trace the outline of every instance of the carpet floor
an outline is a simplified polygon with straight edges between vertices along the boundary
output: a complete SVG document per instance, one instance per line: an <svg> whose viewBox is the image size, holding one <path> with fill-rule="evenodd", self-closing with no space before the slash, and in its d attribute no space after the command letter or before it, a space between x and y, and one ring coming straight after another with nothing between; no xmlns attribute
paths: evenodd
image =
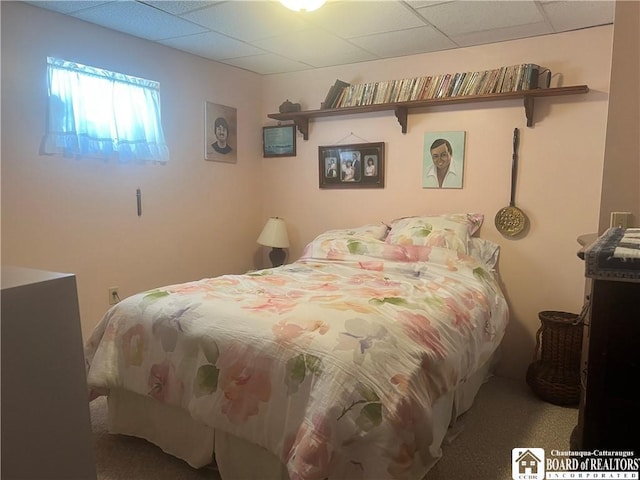
<svg viewBox="0 0 640 480"><path fill-rule="evenodd" d="M461 417L455 428L455 438L443 445L443 456L423 480L511 480L511 452L513 448L525 447L544 448L548 455L551 449L568 450L570 434L577 421L578 408L556 406L541 400L532 394L526 384L499 377L492 377L480 390L473 407ZM165 453L157 447L144 440L132 437L107 434L107 407L105 398L98 398L91 403L91 416L97 475L98 480L219 480L218 472L210 468L194 469L184 462Z"/></svg>

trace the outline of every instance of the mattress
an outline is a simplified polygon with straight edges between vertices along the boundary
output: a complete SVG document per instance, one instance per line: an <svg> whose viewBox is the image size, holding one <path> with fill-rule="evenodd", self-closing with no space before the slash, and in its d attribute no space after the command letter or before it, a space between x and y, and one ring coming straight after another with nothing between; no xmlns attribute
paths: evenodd
<svg viewBox="0 0 640 480"><path fill-rule="evenodd" d="M110 433L134 436L145 439L158 446L167 453L183 460L196 469L211 465L218 470L222 479L265 480L289 480L286 467L272 454L265 449L224 431L220 431L196 421L182 409L168 406L149 397L140 395L121 389L112 389L108 397L108 428ZM442 443L449 432L453 432L460 416L471 408L478 391L491 374L491 369L495 361L487 362L458 387L438 400L434 406L433 441L429 448L428 470L442 457Z"/></svg>
<svg viewBox="0 0 640 480"><path fill-rule="evenodd" d="M214 449L221 472L229 468L222 453L221 435L259 447L278 460L291 480L382 478L421 479L436 458L445 426L450 422L452 401L467 392L462 387L490 361L501 341L508 319L507 305L492 264L496 251L493 244L471 241L479 223L476 214L433 217L405 218L391 224L325 232L311 242L299 260L280 267L165 286L130 296L109 310L90 336L85 349L89 385L93 395L109 394L114 419L119 417L120 397L142 402L139 413L113 431L143 432L150 440L154 429L171 431L169 438L159 440L165 449L198 467L210 462L210 452ZM194 421L188 429L178 422L169 429L164 419L169 413ZM181 450L186 429L199 440L189 454ZM150 418L161 405L163 414ZM148 426L132 427L137 420Z"/></svg>

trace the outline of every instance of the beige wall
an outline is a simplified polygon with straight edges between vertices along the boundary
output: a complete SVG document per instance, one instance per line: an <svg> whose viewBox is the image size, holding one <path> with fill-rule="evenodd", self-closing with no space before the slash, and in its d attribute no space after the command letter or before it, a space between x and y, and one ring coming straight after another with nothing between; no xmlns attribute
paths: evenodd
<svg viewBox="0 0 640 480"><path fill-rule="evenodd" d="M533 352L538 310L554 309L576 311L581 307L584 283L582 262L576 257L576 236L598 228L613 29L609 26L544 37L305 72L261 77L23 4L2 3L2 263L77 273L85 337L107 308L107 287L117 285L125 296L142 289L260 266L262 250L254 243L266 216L277 215L286 218L292 243L290 259L298 258L305 244L322 230L428 212L479 211L487 216L480 234L503 245L500 269L512 310L500 373L522 379ZM45 126L45 58L49 54L161 81L165 131L172 155L168 166L141 166L41 157L36 152ZM442 107L410 114L406 136L391 113L312 120L308 142L299 137L297 157L263 159L261 155L261 125L275 124L265 116L286 99L303 104L303 108L316 109L336 77L350 82L373 81L436 73L484 69L519 62L535 62L552 68L554 85L588 84L590 94L537 100L534 128L527 128L521 100ZM386 188L378 190L318 190L318 145L385 141L386 147ZM466 130L465 189L436 191L421 189L423 135L427 131ZM202 110L205 99L238 108L238 165L207 163L202 158ZM516 201L532 222L527 236L518 240L502 238L493 225L494 213L509 202L511 139L514 126L521 129L519 180ZM135 190L139 185L144 195L143 217L136 217Z"/></svg>
<svg viewBox="0 0 640 480"><path fill-rule="evenodd" d="M262 221L260 205L261 119L255 108L261 101L261 81L259 76L25 4L2 1L2 263L77 274L83 332L86 336L108 308L108 287L120 286L120 297L158 286L252 268ZM45 128L46 85L46 57L52 55L160 81L163 122L171 157L167 165L139 165L39 156L37 151ZM235 165L204 161L203 109L205 100L237 108L238 121L238 161ZM136 216L136 187L142 188L143 216Z"/></svg>
<svg viewBox="0 0 640 480"><path fill-rule="evenodd" d="M615 211L624 211L633 213L633 225L640 226L640 1L620 1L616 4L611 76L611 92L609 102L601 208L599 230L600 234L610 226L610 212Z"/></svg>
<svg viewBox="0 0 640 480"><path fill-rule="evenodd" d="M264 159L265 214L282 216L287 220L293 244L292 257L298 256L307 242L326 228L354 226L368 222L390 221L395 217L433 212L482 212L486 216L481 235L502 245L500 269L513 316L504 343L504 359L499 372L522 379L534 352L535 333L540 324L537 313L542 310L580 311L584 288L584 264L576 257L578 235L597 231L604 149L612 35L611 25L568 33L319 70L265 77L263 113L276 112L280 101L300 102L304 109L317 109L335 78L354 83L469 70L481 70L514 63L531 62L549 67L554 72L552 86L586 84L591 88L590 94L535 100L535 126L527 128L522 101L506 101L434 108L409 115L407 135L403 135L392 112L316 119L311 121L308 142L298 137L298 155L293 158ZM378 190L319 190L318 185L318 146L363 142L386 142L386 188ZM432 131L466 131L466 162L463 190L434 190L421 188L423 133ZM493 221L495 213L509 202L513 128L520 128L519 168L516 204L526 212L532 227L522 239L505 239L497 232Z"/></svg>

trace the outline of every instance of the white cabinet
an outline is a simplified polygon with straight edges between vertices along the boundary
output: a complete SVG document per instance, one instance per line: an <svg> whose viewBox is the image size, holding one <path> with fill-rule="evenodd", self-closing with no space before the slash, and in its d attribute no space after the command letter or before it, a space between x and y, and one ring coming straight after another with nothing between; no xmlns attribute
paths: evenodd
<svg viewBox="0 0 640 480"><path fill-rule="evenodd" d="M79 480L96 479L81 331L75 275L3 266L1 276L1 425L1 479L6 480L18 479Z"/></svg>

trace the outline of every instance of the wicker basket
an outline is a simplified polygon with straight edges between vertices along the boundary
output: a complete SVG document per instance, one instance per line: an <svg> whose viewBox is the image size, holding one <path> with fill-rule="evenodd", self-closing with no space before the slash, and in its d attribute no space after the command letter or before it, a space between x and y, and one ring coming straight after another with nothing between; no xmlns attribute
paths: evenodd
<svg viewBox="0 0 640 480"><path fill-rule="evenodd" d="M533 391L541 398L551 403L559 405L578 405L580 393L580 369L583 329L582 320L583 315L554 311L544 311L539 313L541 326L536 335L536 345L534 361L527 370L526 381Z"/></svg>

